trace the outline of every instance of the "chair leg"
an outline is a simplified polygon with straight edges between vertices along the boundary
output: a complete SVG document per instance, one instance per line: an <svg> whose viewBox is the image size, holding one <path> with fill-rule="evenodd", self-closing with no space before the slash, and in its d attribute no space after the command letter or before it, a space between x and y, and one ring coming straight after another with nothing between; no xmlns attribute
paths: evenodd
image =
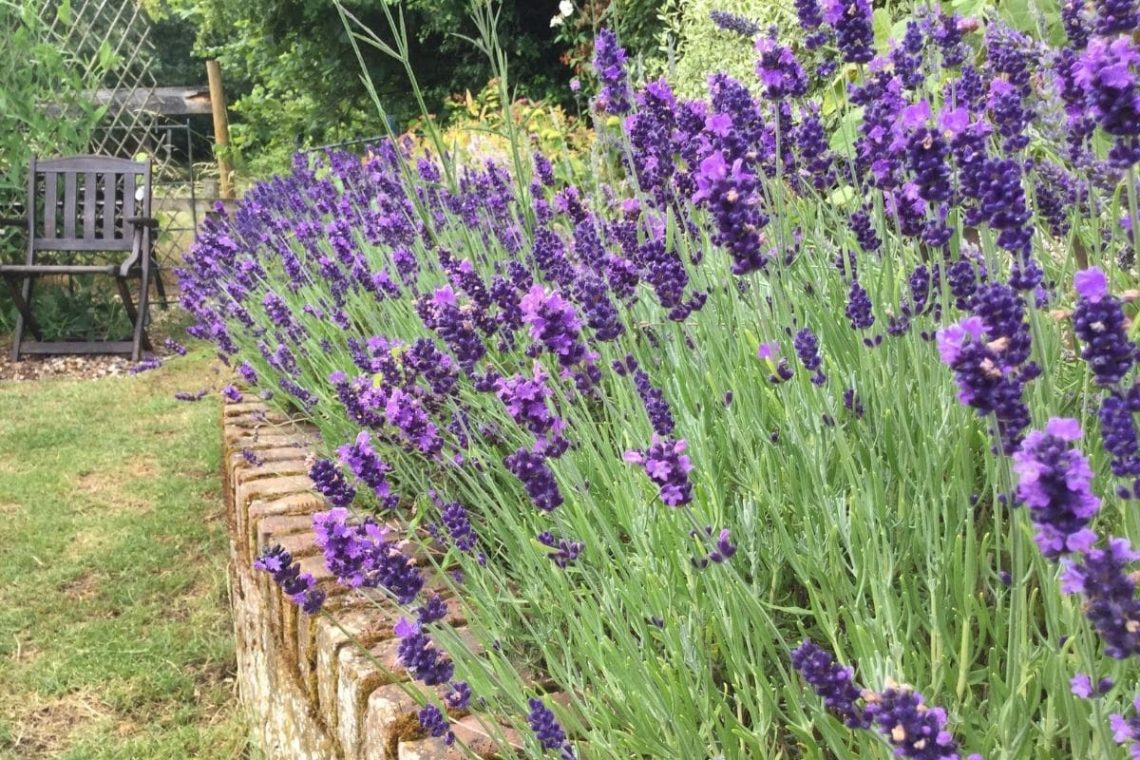
<svg viewBox="0 0 1140 760"><path fill-rule="evenodd" d="M7 285L17 310L17 315L15 329L13 336L12 361L18 361L20 357L20 351L24 336L25 330L30 330L37 340L42 340L42 334L33 316L30 305L33 278L27 277L18 277L14 275L5 275L3 278ZM17 281L23 281L18 286Z"/></svg>
<svg viewBox="0 0 1140 760"><path fill-rule="evenodd" d="M164 284L160 269L156 258L152 260L152 269L154 282L159 300L159 305L165 310L169 308L169 304L167 298Z"/></svg>
<svg viewBox="0 0 1140 760"><path fill-rule="evenodd" d="M128 286L127 278L121 277L116 277L116 282L120 296L133 329L137 319L137 313Z"/></svg>
<svg viewBox="0 0 1140 760"><path fill-rule="evenodd" d="M145 329L145 324L148 312L150 273L148 263L144 261L140 283L140 294L135 319L132 355L132 361L139 361L143 346L148 350L153 350Z"/></svg>

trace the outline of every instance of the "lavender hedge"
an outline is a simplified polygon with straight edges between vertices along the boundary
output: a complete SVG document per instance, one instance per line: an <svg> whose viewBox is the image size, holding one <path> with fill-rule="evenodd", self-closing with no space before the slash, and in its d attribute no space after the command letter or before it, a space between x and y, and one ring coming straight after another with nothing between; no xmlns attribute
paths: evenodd
<svg viewBox="0 0 1140 760"><path fill-rule="evenodd" d="M806 37L792 46L760 33L755 82L712 74L706 101L678 101L664 80L633 89L619 41L603 30L595 51L597 135L589 173L567 185L565 157L537 155L513 169L425 152L412 141L380 141L364 157L332 152L252 189L232 215L209 224L179 276L195 336L213 341L249 389L314 421L327 447L311 478L334 507L314 523L328 566L344 585L383 589L408 612L395 628L401 661L423 685L423 732L454 742L449 721L472 708L523 728L533 757L914 757L1098 757L1140 750L1140 721L1131 705L1140 650L1140 605L1134 592L1140 470L1132 313L1140 123L1136 6L1113 1L1064 7L1070 45L1055 50L1002 26L927 11L906 23L903 40L876 51L868 2L796 2ZM322 600L285 554L270 547L258 563L310 610ZM478 647L444 626L440 584L457 593ZM412 564L392 521L418 536L437 573ZM569 708L543 696L552 688L569 694Z"/></svg>

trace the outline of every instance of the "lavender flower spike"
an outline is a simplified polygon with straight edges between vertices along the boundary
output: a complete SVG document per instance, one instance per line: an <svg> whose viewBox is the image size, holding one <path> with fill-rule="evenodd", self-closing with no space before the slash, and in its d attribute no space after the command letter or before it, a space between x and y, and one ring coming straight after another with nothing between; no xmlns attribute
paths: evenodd
<svg viewBox="0 0 1140 760"><path fill-rule="evenodd" d="M871 721L863 709L855 705L862 695L862 689L853 682L853 668L839 665L830 654L810 640L805 640L791 654L791 663L817 695L823 698L825 708L851 728L868 728Z"/></svg>
<svg viewBox="0 0 1140 760"><path fill-rule="evenodd" d="M601 89L596 102L598 110L614 115L624 115L632 109L631 92L624 66L627 59L626 51L618 44L615 34L610 29L600 29L595 39L595 51L593 61L593 67L601 84Z"/></svg>
<svg viewBox="0 0 1140 760"><path fill-rule="evenodd" d="M283 592L293 603L298 605L308 614L313 615L319 611L325 599L325 593L317 588L312 574L300 572L300 566L282 546L278 545L273 547L266 547L252 565L255 570L261 570L271 574L275 583L281 587Z"/></svg>
<svg viewBox="0 0 1140 760"><path fill-rule="evenodd" d="M1082 344L1081 358L1087 362L1092 370L1097 384L1106 387L1115 387L1124 377L1133 365L1137 349L1128 338L1122 304L1118 299L1108 293L1107 278L1099 268L1093 267L1074 274L1074 285L1079 297L1073 312L1074 329Z"/></svg>
<svg viewBox="0 0 1140 760"><path fill-rule="evenodd" d="M1032 520L1037 528L1036 540L1045 557L1055 558L1066 552L1082 552L1088 549L1096 539L1096 534L1087 527L1100 508L1100 501L1091 491L1092 472L1087 461L1080 451L1069 447L1069 442L1079 440L1082 434L1079 424L1074 418L1052 418L1043 431L1034 431L1028 434L1017 451L1013 453L1013 469L1018 477L1017 496L1029 509Z"/></svg>
<svg viewBox="0 0 1140 760"><path fill-rule="evenodd" d="M529 724L542 748L559 750L561 760L574 760L575 755L563 729L552 711L544 705L542 701L536 698L531 698L528 702L530 709L528 717Z"/></svg>

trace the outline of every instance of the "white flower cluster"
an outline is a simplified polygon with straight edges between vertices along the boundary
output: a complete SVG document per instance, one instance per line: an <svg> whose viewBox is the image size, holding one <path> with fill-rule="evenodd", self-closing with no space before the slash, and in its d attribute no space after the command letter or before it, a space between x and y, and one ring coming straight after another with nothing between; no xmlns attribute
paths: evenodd
<svg viewBox="0 0 1140 760"><path fill-rule="evenodd" d="M569 0L562 0L559 4L559 14L553 17L550 22L551 27L557 27L562 25L566 19L570 17L574 11L574 4Z"/></svg>

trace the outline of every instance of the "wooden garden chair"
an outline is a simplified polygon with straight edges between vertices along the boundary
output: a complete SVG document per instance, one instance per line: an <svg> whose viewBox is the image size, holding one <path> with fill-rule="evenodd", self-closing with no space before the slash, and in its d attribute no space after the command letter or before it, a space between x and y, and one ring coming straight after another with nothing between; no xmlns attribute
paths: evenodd
<svg viewBox="0 0 1140 760"><path fill-rule="evenodd" d="M128 353L137 362L143 350L153 350L145 329L148 313L148 292L154 270L153 245L158 223L151 217L151 162L92 156L43 160L32 158L28 173L25 218L16 222L26 229L26 252L23 264L0 263L0 274L7 284L18 312L12 352L14 362L25 354ZM32 313L34 286L38 277L84 274L113 276L133 328L133 340L73 341L45 342ZM93 258L107 263L76 263L77 254L93 254ZM131 297L129 281L139 280L137 305ZM26 331L34 335L35 341L24 340Z"/></svg>

